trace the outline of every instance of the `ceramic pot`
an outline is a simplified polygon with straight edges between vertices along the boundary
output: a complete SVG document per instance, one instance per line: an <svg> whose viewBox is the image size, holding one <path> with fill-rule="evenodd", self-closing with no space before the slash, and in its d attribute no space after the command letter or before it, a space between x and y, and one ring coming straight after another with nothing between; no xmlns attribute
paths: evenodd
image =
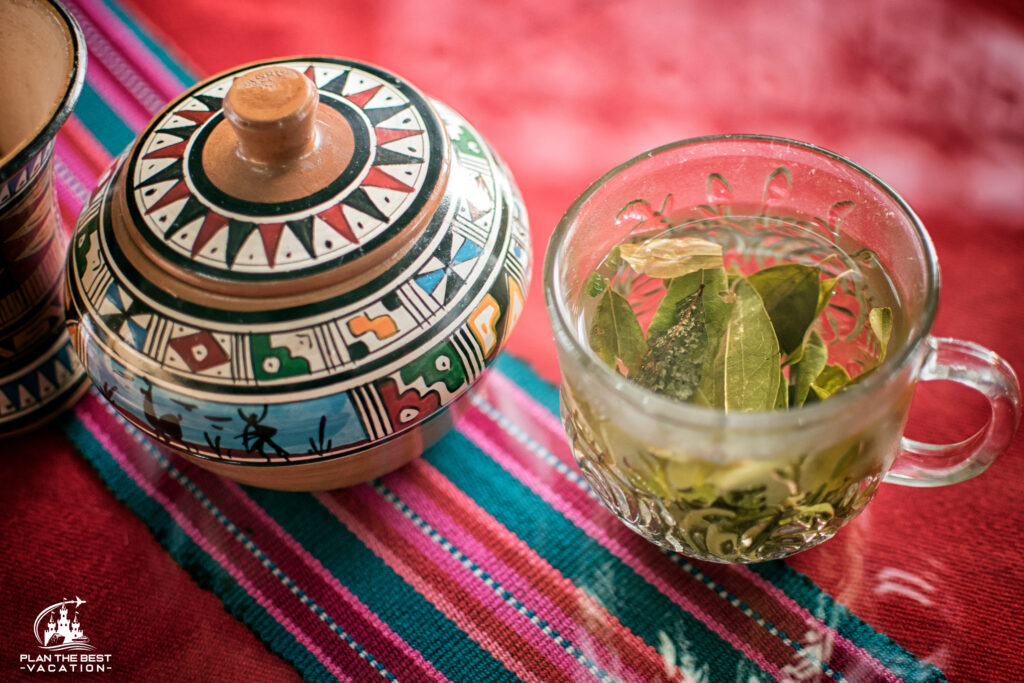
<svg viewBox="0 0 1024 683"><path fill-rule="evenodd" d="M526 215L509 171L481 136L457 113L381 68L342 59L302 57L243 66L208 79L169 105L109 169L78 220L69 257L67 318L72 339L91 379L118 411L143 431L206 468L245 483L279 489L312 490L345 486L377 477L419 455L448 428L451 408L496 357L522 310L529 277L530 250Z"/></svg>
<svg viewBox="0 0 1024 683"><path fill-rule="evenodd" d="M84 372L73 355L63 323L62 280L66 242L54 193L52 157L55 136L75 104L84 81L86 53L82 33L73 18L59 3L36 0L0 0L0 437L16 434L55 416L85 389Z"/></svg>

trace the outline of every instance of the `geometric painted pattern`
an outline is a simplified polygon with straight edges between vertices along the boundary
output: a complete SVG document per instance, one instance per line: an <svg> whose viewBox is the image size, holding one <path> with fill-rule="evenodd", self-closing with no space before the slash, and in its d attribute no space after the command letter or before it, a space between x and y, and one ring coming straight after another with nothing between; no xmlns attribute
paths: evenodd
<svg viewBox="0 0 1024 683"><path fill-rule="evenodd" d="M419 95L370 68L337 60L289 61L282 65L303 74L317 86L321 107L331 107L344 116L355 135L355 153L347 168L316 196L272 206L256 202L244 202L221 193L207 178L201 162L204 145L212 129L223 122L223 99L234 80L252 67L233 72L204 85L178 101L146 131L128 164L131 175L130 207L149 240L168 259L229 277L235 274L281 277L365 254L399 229L434 189L429 168L438 164L436 118Z"/></svg>
<svg viewBox="0 0 1024 683"><path fill-rule="evenodd" d="M0 211L5 210L8 204L13 203L25 190L29 188L46 166L51 157L55 144L53 139L41 148L39 152L28 158L20 169L12 170L6 178L0 178Z"/></svg>
<svg viewBox="0 0 1024 683"><path fill-rule="evenodd" d="M113 172L84 209L72 241L70 317L92 379L129 420L155 437L200 457L258 465L342 457L410 428L436 414L462 395L499 353L521 311L530 276L529 233L521 198L493 151L465 120L439 102L429 103L451 144L449 180L441 208L417 244L388 272L361 289L297 312L289 310L262 317L189 307L124 272L127 267L110 230L109 186L119 174ZM313 70L322 93L332 74ZM381 101L368 97L359 103L370 109ZM418 150L418 158L430 158L430 150ZM354 84L350 92L359 93L366 84ZM93 325L75 324L86 317Z"/></svg>
<svg viewBox="0 0 1024 683"><path fill-rule="evenodd" d="M473 267L475 261L482 253L481 247L465 237L449 231L443 237L436 254L432 256L414 278L416 285L430 295L442 306L450 304L459 288L463 286Z"/></svg>
<svg viewBox="0 0 1024 683"><path fill-rule="evenodd" d="M28 426L53 414L56 406L60 406L72 396L85 379L86 375L71 347L67 333L62 331L55 335L51 347L29 364L16 368L10 368L10 373L0 377L0 431L9 432Z"/></svg>

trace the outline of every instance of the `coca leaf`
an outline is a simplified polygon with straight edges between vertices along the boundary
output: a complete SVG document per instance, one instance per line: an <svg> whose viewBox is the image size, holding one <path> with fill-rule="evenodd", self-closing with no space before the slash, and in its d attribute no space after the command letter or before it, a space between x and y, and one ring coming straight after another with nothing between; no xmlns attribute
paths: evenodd
<svg viewBox="0 0 1024 683"><path fill-rule="evenodd" d="M697 238L657 238L636 244L622 244L619 248L621 257L638 273L658 278L677 278L702 269L712 269L722 266L722 247L716 243Z"/></svg>
<svg viewBox="0 0 1024 683"><path fill-rule="evenodd" d="M638 383L654 391L679 400L686 401L692 398L700 381L701 373L708 344L704 305L702 299L704 285L699 285L696 291L677 303L677 322L665 332L649 336L648 349L635 378Z"/></svg>
<svg viewBox="0 0 1024 683"><path fill-rule="evenodd" d="M806 400L812 384L818 377L827 364L828 354L827 346L817 331L812 330L802 348L802 354L800 360L790 368L792 383L790 390L790 406L797 407L803 405Z"/></svg>
<svg viewBox="0 0 1024 683"><path fill-rule="evenodd" d="M817 398L821 400L825 399L833 395L851 383L851 378L847 371L842 366L835 364L829 364L824 367L811 385L811 389Z"/></svg>
<svg viewBox="0 0 1024 683"><path fill-rule="evenodd" d="M816 318L824 311L830 300L839 281L853 272L852 270L847 270L832 278L821 281L819 287L819 294L815 317Z"/></svg>
<svg viewBox="0 0 1024 683"><path fill-rule="evenodd" d="M666 292L647 330L649 339L668 330L678 322L678 310L679 302L696 292L700 286L704 287L702 298L709 330L708 335L712 338L720 337L729 316L728 306L721 298L720 293L727 290L726 277L723 269L719 267L714 269L702 269L681 277L671 279L666 284Z"/></svg>
<svg viewBox="0 0 1024 683"><path fill-rule="evenodd" d="M814 321L819 298L820 271L815 267L798 264L781 264L752 273L747 279L750 285L757 291L770 318L782 353L789 354L801 347L808 329Z"/></svg>
<svg viewBox="0 0 1024 683"><path fill-rule="evenodd" d="M648 350L643 333L631 306L623 296L610 288L606 288L596 308L589 332L589 343L591 348L603 361L614 369L618 369L619 362L632 374L637 368Z"/></svg>
<svg viewBox="0 0 1024 683"><path fill-rule="evenodd" d="M878 360L880 364L885 358L889 341L891 337L893 325L893 316L890 307L879 307L872 309L869 313L869 324L873 333L879 344L879 351Z"/></svg>
<svg viewBox="0 0 1024 683"><path fill-rule="evenodd" d="M607 280L599 274L595 272L589 277L585 287L585 292L587 296L594 297L598 297L604 292L607 287Z"/></svg>
<svg viewBox="0 0 1024 683"><path fill-rule="evenodd" d="M703 402L726 411L756 411L773 409L777 402L781 355L772 322L758 293L747 280L743 279L736 282L732 292L735 296L735 303L708 374L703 377L700 387Z"/></svg>

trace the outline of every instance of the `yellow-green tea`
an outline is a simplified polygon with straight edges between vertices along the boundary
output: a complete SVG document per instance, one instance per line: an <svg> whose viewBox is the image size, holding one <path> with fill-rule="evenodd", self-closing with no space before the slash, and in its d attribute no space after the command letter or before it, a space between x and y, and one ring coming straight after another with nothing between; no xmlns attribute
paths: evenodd
<svg viewBox="0 0 1024 683"><path fill-rule="evenodd" d="M690 221L664 230L636 235L611 250L591 278L583 295L578 332L616 372L670 398L729 412L795 410L810 402L829 400L863 378L898 347L905 333L894 288L872 252L851 245L838 246L800 219L725 217ZM667 447L645 443L594 408L585 391L568 383L563 386L563 415L581 471L603 501L639 534L689 555L712 560L750 562L784 557L830 537L870 501L895 450L899 427L882 420L837 441L826 438L769 457L753 452L749 458L715 458L716 454L681 443ZM718 372L727 376L708 380L708 374Z"/></svg>

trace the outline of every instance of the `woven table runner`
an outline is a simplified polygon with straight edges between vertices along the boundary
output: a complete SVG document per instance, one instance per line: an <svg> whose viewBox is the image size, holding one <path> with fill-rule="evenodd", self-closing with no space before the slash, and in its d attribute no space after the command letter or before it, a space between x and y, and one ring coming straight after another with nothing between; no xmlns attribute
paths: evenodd
<svg viewBox="0 0 1024 683"><path fill-rule="evenodd" d="M600 505L576 469L557 415L557 390L520 361L506 356L480 381L454 431L413 464L369 484L327 493L282 493L241 486L208 473L163 450L117 416L94 390L58 424L117 497L141 517L170 555L274 651L310 680L560 680L809 681L942 681L943 674L876 631L783 562L738 566L697 563L660 550L624 527ZM95 0L68 0L66 4L81 22L90 53L87 81L79 104L57 141L55 163L60 210L69 229L104 168L166 102L195 79L118 7Z"/></svg>

